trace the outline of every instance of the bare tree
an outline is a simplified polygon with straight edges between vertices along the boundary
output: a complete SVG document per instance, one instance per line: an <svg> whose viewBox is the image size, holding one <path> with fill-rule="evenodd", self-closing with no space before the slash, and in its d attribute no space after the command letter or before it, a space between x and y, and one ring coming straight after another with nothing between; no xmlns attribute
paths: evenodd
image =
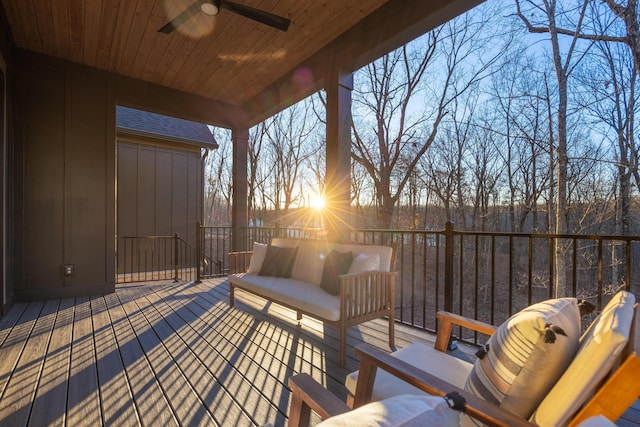
<svg viewBox="0 0 640 427"><path fill-rule="evenodd" d="M252 128L249 134L248 147L248 172L247 187L248 209L250 224L256 225L260 224L264 221L263 212L266 207L264 205L259 210L258 197L258 192L264 188L265 181L269 175L262 172L261 164L260 160L267 131L266 123L263 122Z"/></svg>
<svg viewBox="0 0 640 427"><path fill-rule="evenodd" d="M231 165L231 151L230 132L224 129L214 128L214 136L219 144L218 149L214 150L207 156L205 164L205 185L204 210L205 214L203 219L207 225L211 225L230 224L230 217L232 188Z"/></svg>
<svg viewBox="0 0 640 427"><path fill-rule="evenodd" d="M557 192L555 216L556 226L554 231L558 234L566 234L568 230L567 221L568 208L567 187L568 154L567 139L568 85L569 78L582 56L577 47L579 38L575 34L571 36L566 50L561 49L560 36L564 33L559 30L558 20L566 19L572 22L579 34L589 0L583 0L577 13L573 10L569 13L559 7L557 0L543 0L539 2L532 0L516 0L517 15L531 33L545 33L549 35L558 93L558 101L556 117L557 139L555 146L557 174ZM559 241L556 246L555 269L556 295L562 296L567 294L566 268L567 262L565 258L566 248ZM525 4L526 10L521 6Z"/></svg>
<svg viewBox="0 0 640 427"><path fill-rule="evenodd" d="M271 118L266 129L266 135L271 153L270 164L271 189L269 193L270 201L276 213L276 218L286 218L291 207L300 200L302 196L299 180L303 178L304 166L309 158L319 149L318 141L313 141L315 122L308 106L308 100L304 100L281 112Z"/></svg>
<svg viewBox="0 0 640 427"><path fill-rule="evenodd" d="M466 14L432 31L423 37L375 61L356 74L356 89L354 93L354 139L351 157L363 166L373 181L378 212L378 225L385 228L391 225L394 208L420 159L435 141L442 122L448 114L454 100L466 92L490 73L490 67L502 53L495 44L488 47L484 38L479 35L487 22L479 13L473 16ZM421 96L426 99L424 107L418 112L416 99Z"/></svg>

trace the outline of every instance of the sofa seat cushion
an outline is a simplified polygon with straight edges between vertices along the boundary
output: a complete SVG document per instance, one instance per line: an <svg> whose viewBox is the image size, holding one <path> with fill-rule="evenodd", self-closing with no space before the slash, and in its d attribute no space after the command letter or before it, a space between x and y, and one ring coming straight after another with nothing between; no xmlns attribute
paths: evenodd
<svg viewBox="0 0 640 427"><path fill-rule="evenodd" d="M340 317L340 297L331 295L320 288L320 287L310 283L290 278L262 276L243 273L228 276L232 283L264 297L304 311L325 320L334 321L338 321Z"/></svg>
<svg viewBox="0 0 640 427"><path fill-rule="evenodd" d="M418 342L414 342L404 348L392 353L393 356L440 378L462 389L473 366L471 363L439 351L425 344ZM426 393L383 370L378 369L373 389L372 400L380 400L400 394L414 394L425 395ZM357 382L358 371L350 373L346 378L345 385L351 394L355 394Z"/></svg>

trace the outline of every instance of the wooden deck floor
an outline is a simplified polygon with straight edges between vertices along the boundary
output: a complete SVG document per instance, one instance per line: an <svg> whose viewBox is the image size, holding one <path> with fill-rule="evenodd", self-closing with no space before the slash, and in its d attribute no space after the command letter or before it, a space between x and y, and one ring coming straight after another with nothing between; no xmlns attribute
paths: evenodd
<svg viewBox="0 0 640 427"><path fill-rule="evenodd" d="M285 425L289 398L286 382L290 374L307 372L340 397L345 397L344 376L358 366L351 346L364 341L386 349L386 326L384 321L373 321L349 331L349 357L346 369L337 366L338 344L336 331L306 317L298 327L293 312L246 294L240 294L234 309L228 306L228 284L219 280L199 284L183 283L148 284L118 288L116 293L97 297L54 300L15 305L0 322L0 426L84 425L133 426L207 425L222 426ZM409 328L397 326L397 346L401 347L415 340L431 341L432 337ZM619 426L640 424L639 410L635 408Z"/></svg>

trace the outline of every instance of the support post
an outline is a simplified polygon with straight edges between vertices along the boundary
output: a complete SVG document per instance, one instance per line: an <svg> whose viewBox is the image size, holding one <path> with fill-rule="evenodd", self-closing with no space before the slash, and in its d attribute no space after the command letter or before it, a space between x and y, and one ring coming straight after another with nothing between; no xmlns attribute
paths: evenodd
<svg viewBox="0 0 640 427"><path fill-rule="evenodd" d="M201 269L203 265L203 244L201 223L197 221L196 226L196 263L195 261L196 267L196 283L201 283Z"/></svg>
<svg viewBox="0 0 640 427"><path fill-rule="evenodd" d="M174 282L179 282L179 234L175 232L174 239Z"/></svg>
<svg viewBox="0 0 640 427"><path fill-rule="evenodd" d="M350 238L351 222L350 199L351 169L351 128L352 120L351 111L353 83L353 73L341 73L336 69L331 75L325 88L327 95L326 116L326 141L325 216L324 220L328 238L334 241L348 242Z"/></svg>
<svg viewBox="0 0 640 427"><path fill-rule="evenodd" d="M232 206L232 220L231 251L242 251L246 250L246 240L243 235L243 231L248 224L248 205L247 201L248 173L247 162L248 144L249 132L248 128L234 129L232 133L233 147L233 156L232 179L233 183Z"/></svg>
<svg viewBox="0 0 640 427"><path fill-rule="evenodd" d="M453 267L454 241L453 224L451 221L447 221L445 225L445 260L444 283L444 307L445 311L453 312Z"/></svg>

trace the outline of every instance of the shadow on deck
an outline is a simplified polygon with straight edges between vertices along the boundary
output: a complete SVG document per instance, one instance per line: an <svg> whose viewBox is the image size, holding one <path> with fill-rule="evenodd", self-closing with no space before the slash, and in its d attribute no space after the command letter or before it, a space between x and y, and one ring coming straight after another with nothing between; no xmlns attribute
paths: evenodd
<svg viewBox="0 0 640 427"><path fill-rule="evenodd" d="M359 367L353 353L353 346L365 342L388 350L385 321L374 321L350 329L347 366L342 369L338 364L337 330L305 317L298 326L294 312L239 291L235 310L228 306L228 283L221 279L200 283L156 283L131 286L119 285L115 294L16 304L0 322L0 425L219 425L250 426L271 423L275 426L285 426L290 394L286 385L289 376L302 371L309 374L341 398L347 397L343 383L345 375ZM398 324L395 344L400 348L414 341L433 342L433 336ZM640 407L636 404L617 425L640 425Z"/></svg>

